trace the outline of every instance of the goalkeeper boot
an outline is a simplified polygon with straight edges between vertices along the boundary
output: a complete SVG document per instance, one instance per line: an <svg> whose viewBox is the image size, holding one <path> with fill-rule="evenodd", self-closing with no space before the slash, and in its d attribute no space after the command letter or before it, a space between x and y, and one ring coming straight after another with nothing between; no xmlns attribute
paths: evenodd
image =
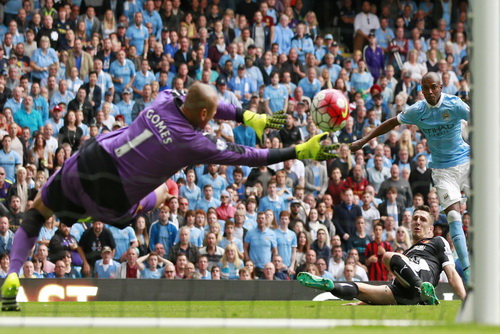
<svg viewBox="0 0 500 334"><path fill-rule="evenodd" d="M420 287L420 296L425 305L439 305L439 301L437 295L436 295L434 286L432 284L428 282L424 282Z"/></svg>
<svg viewBox="0 0 500 334"><path fill-rule="evenodd" d="M302 272L297 275L297 279L299 283L307 287L312 288L330 292L329 291L333 290L334 286L334 284L332 280L327 278L323 278L318 276L313 275L307 272Z"/></svg>
<svg viewBox="0 0 500 334"><path fill-rule="evenodd" d="M7 276L4 282L1 289L2 305L2 311L20 311L21 309L18 304L16 299L20 286L20 281L17 273L12 273Z"/></svg>

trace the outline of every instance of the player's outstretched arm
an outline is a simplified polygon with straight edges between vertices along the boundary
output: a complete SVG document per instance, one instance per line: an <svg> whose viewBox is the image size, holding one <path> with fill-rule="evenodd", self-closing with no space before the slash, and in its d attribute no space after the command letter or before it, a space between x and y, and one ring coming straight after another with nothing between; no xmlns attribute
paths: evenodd
<svg viewBox="0 0 500 334"><path fill-rule="evenodd" d="M466 294L466 292L462 279L456 270L454 265L448 265L444 267L444 270L447 276L449 282L455 292L462 301L465 300Z"/></svg>
<svg viewBox="0 0 500 334"><path fill-rule="evenodd" d="M304 143L300 144L295 147L296 157L301 160L306 159L311 159L320 161L329 159L337 157L339 155L334 151L338 148L338 144L323 145L320 143L328 137L329 133L323 133L314 136Z"/></svg>
<svg viewBox="0 0 500 334"><path fill-rule="evenodd" d="M360 149L367 143L372 139L388 132L400 124L396 116L387 120L377 127L366 136L352 143L350 148L352 152L354 152Z"/></svg>
<svg viewBox="0 0 500 334"><path fill-rule="evenodd" d="M255 131L259 141L262 142L263 135L266 128L281 129L286 122L286 115L284 111L279 111L270 116L263 114L258 114L249 110L245 110L243 113L243 123L248 126L252 127Z"/></svg>

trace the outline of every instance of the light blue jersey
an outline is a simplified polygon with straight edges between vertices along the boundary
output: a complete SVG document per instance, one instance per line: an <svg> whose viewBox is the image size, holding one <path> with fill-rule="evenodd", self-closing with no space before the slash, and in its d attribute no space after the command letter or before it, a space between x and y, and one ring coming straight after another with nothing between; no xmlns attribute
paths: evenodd
<svg viewBox="0 0 500 334"><path fill-rule="evenodd" d="M297 239L296 235L293 231L289 230L283 231L279 228L274 230L276 237L277 242L278 254L282 257L283 263L288 267L290 267L292 258L292 250L297 247Z"/></svg>
<svg viewBox="0 0 500 334"><path fill-rule="evenodd" d="M468 121L470 113L470 108L459 97L441 93L441 97L439 101L435 106L431 106L424 100L415 103L397 116L400 123L417 125L427 139L432 156L432 161L429 162L429 167L434 168L447 168L456 166L465 163L469 161L470 147L462 138L462 120Z"/></svg>

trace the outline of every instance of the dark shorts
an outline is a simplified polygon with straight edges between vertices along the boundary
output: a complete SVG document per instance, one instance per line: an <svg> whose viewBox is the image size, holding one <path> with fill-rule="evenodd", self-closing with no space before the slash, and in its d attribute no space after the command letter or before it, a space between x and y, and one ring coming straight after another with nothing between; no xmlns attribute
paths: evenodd
<svg viewBox="0 0 500 334"><path fill-rule="evenodd" d="M393 284L388 284L388 286L391 290L398 305L412 305L423 304L423 302L417 289L413 288L407 288L396 282Z"/></svg>
<svg viewBox="0 0 500 334"><path fill-rule="evenodd" d="M78 152L65 162L62 168L50 178L42 190L42 199L45 205L64 223L69 226L73 224L79 219L89 217L119 227L124 227L129 225L134 216L143 211L148 211L155 207L156 199L154 192L150 194L138 203L130 204L117 169L112 158L98 143L95 139L89 139Z"/></svg>

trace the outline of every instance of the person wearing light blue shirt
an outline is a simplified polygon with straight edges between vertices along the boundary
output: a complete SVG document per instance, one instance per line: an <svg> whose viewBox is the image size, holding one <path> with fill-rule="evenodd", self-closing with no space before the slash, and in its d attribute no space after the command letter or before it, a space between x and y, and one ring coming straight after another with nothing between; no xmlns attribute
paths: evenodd
<svg viewBox="0 0 500 334"><path fill-rule="evenodd" d="M94 268L94 277L101 279L105 279L116 278L118 270L121 264L113 260L111 254L113 253L109 247L104 247L101 255L102 259L96 261Z"/></svg>
<svg viewBox="0 0 500 334"><path fill-rule="evenodd" d="M326 56L325 61L325 65L321 66L320 69L322 70L326 68L329 71L330 75L330 79L332 83L335 83L342 69L342 67L334 63L334 59L335 59L334 55L330 53L329 52Z"/></svg>
<svg viewBox="0 0 500 334"><path fill-rule="evenodd" d="M12 149L12 139L7 134L2 140L2 150L0 150L0 167L3 167L5 171L5 179L11 183L15 183L15 176L16 168L21 165L21 158L19 154Z"/></svg>
<svg viewBox="0 0 500 334"><path fill-rule="evenodd" d="M129 59L125 59L125 51L120 50L117 55L117 59L111 64L110 69L110 74L115 84L115 92L121 94L126 87L130 87L133 82L136 73L134 64Z"/></svg>
<svg viewBox="0 0 500 334"><path fill-rule="evenodd" d="M432 156L429 166L432 170L433 179L441 205L446 213L450 229L450 234L458 256L464 270L464 277L468 279L470 265L465 237L462 227L462 219L460 213L460 206L463 200L461 191L469 188L468 178L469 176L470 148L462 136L463 121L468 122L470 114L470 108L459 97L446 94L442 92L442 84L438 74L434 72L429 72L422 77L422 90L425 100L418 101L396 116L386 121L379 127L375 129L366 137L352 144L351 149L355 151L375 136L384 134L400 124L409 124L416 125L425 136Z"/></svg>
<svg viewBox="0 0 500 334"><path fill-rule="evenodd" d="M178 233L177 227L169 222L169 210L167 206L160 208L159 219L151 225L149 233L150 237L150 247L151 251L154 251L154 248L157 243L160 243L164 246L166 254L168 254L170 249L173 245Z"/></svg>
<svg viewBox="0 0 500 334"><path fill-rule="evenodd" d="M238 68L238 74L232 77L228 84L229 89L230 89L243 104L245 104L249 102L252 94L257 90L256 82L254 82L251 78L246 75L245 65L241 64Z"/></svg>
<svg viewBox="0 0 500 334"><path fill-rule="evenodd" d="M115 241L116 247L115 249L114 260L121 261L125 260L125 255L127 251L130 247L137 247L138 243L137 238L133 229L131 226L128 226L123 229L118 228L114 226L105 224L107 229L111 232Z"/></svg>
<svg viewBox="0 0 500 334"><path fill-rule="evenodd" d="M263 96L266 108L272 113L282 110L287 110L288 102L288 91L286 87L279 83L279 75L276 71L271 74L271 85L265 87Z"/></svg>
<svg viewBox="0 0 500 334"><path fill-rule="evenodd" d="M155 10L154 1L150 0L147 0L145 6L146 9L142 11L144 23L145 26L148 23L152 23L153 27L153 34L156 36L157 40L161 40L161 31L163 27L163 23L159 13Z"/></svg>
<svg viewBox="0 0 500 334"><path fill-rule="evenodd" d="M66 88L68 88L66 80L61 80L59 83L59 90L55 91L52 96L50 100L50 106L51 110L55 105L57 105L62 102L68 105L70 101L74 99L75 97L74 93L73 93Z"/></svg>
<svg viewBox="0 0 500 334"><path fill-rule="evenodd" d="M211 184L206 184L203 189L203 194L197 202L195 207L196 209L200 209L206 212L208 211L208 209L212 207L215 208L219 207L221 203L221 201L213 197L213 189Z"/></svg>
<svg viewBox="0 0 500 334"><path fill-rule="evenodd" d="M301 23L297 25L296 34L292 39L291 48L295 48L298 53L299 59L304 65L305 59L306 54L310 53L314 53L314 47L312 39L309 35L305 34L306 29L305 24Z"/></svg>
<svg viewBox="0 0 500 334"><path fill-rule="evenodd" d="M127 18L129 22L133 21L134 17L134 14L140 11L140 4L135 0L127 0L123 2L123 13Z"/></svg>
<svg viewBox="0 0 500 334"><path fill-rule="evenodd" d="M264 81L262 73L258 67L257 66L253 66L253 62L250 58L246 58L245 60L247 67L246 69L247 75L250 78L256 83L257 90L263 85Z"/></svg>
<svg viewBox="0 0 500 334"><path fill-rule="evenodd" d="M358 61L358 73L353 73L351 76L351 87L356 91L360 91L363 95L368 94L369 90L373 85L373 77L370 72L366 71L366 62L362 59Z"/></svg>
<svg viewBox="0 0 500 334"><path fill-rule="evenodd" d="M44 123L48 120L49 116L49 108L48 103L46 98L39 95L40 91L40 86L37 82L32 84L31 93L33 97L34 103L34 104L33 108L39 112L41 116Z"/></svg>
<svg viewBox="0 0 500 334"><path fill-rule="evenodd" d="M281 54L283 53L288 54L292 46L291 43L294 34L292 30L289 25L290 18L286 14L282 14L280 18L280 23L275 26L275 32L274 39L273 43L277 43L279 46L278 52Z"/></svg>
<svg viewBox="0 0 500 334"><path fill-rule="evenodd" d="M151 82L156 81L155 75L150 71L148 70L149 66L149 63L147 59L143 59L141 62L141 71L137 72L136 73L132 88L134 91L134 97L139 99L142 95L142 91L145 85L147 84L151 84ZM147 2L152 1L150 0Z"/></svg>
<svg viewBox="0 0 500 334"><path fill-rule="evenodd" d="M28 94L23 101L23 106L20 111L14 114L14 122L20 126L21 128L28 127L32 134L36 131L40 131L44 124L43 123L41 116L39 112L33 109L33 97Z"/></svg>
<svg viewBox="0 0 500 334"><path fill-rule="evenodd" d="M126 125L130 125L132 122L132 110L135 103L135 101L131 99L132 93L130 89L125 89L122 95L122 99L116 106L118 109L118 114L124 116Z"/></svg>
<svg viewBox="0 0 500 334"><path fill-rule="evenodd" d="M383 50L386 55L389 51L389 44L395 37L394 31L389 27L389 23L388 18L384 17L380 18L380 28L376 29L375 31L375 35L377 43Z"/></svg>
<svg viewBox="0 0 500 334"><path fill-rule="evenodd" d="M18 100L17 101L15 97L11 97L13 98L8 99L3 108L4 111L7 108L11 109L13 115L14 115L19 111L22 109L22 102L23 102L22 98ZM21 88L17 87L16 87L14 90L14 91Z"/></svg>
<svg viewBox="0 0 500 334"><path fill-rule="evenodd" d="M219 66L223 69L227 60L231 60L233 65L233 75L237 76L237 72L239 65L245 64L244 58L236 53L237 49L237 48L236 44L232 43L229 46L228 50L228 54L222 56L219 61Z"/></svg>
<svg viewBox="0 0 500 334"><path fill-rule="evenodd" d="M290 215L289 211L282 211L280 214L280 228L273 230L276 236L278 253L282 258L284 264L290 269L294 269L291 265L295 265L295 259L297 244L297 237L295 233L288 228L290 221ZM279 268L276 269L279 270Z"/></svg>
<svg viewBox="0 0 500 334"><path fill-rule="evenodd" d="M258 208L259 212L263 212L267 210L273 211L275 217L280 217L280 212L286 208L283 198L277 194L277 186L275 181L269 181L267 187L268 195L264 197L260 200Z"/></svg>
<svg viewBox="0 0 500 334"><path fill-rule="evenodd" d="M316 71L314 67L312 67L307 70L307 76L303 78L299 81L298 86L302 88L304 95L305 96L309 97L311 100L321 89L321 85L320 81L316 78Z"/></svg>
<svg viewBox="0 0 500 334"><path fill-rule="evenodd" d="M275 233L264 225L266 225L266 220L265 213L259 211L257 219L257 228L248 231L244 238L245 259L250 259L261 272L267 262L271 262L273 256L277 254L277 243Z"/></svg>
<svg viewBox="0 0 500 334"><path fill-rule="evenodd" d="M35 50L31 58L31 63L34 63L36 65L35 70L31 71L32 78L39 81L43 79L47 79L49 75L48 71L48 67L53 64L57 64L59 61L58 57L54 49L50 48L50 42L48 36L41 36L39 48Z"/></svg>
<svg viewBox="0 0 500 334"><path fill-rule="evenodd" d="M209 164L208 167L209 173L202 175L199 179L197 184L200 189L204 189L207 184L211 185L213 190L213 197L220 198L221 193L228 185L226 181L223 177L219 175L217 171L218 171L219 165L215 164Z"/></svg>
<svg viewBox="0 0 500 334"><path fill-rule="evenodd" d="M136 12L134 15L134 24L127 29L126 34L126 39L129 45L134 45L137 50L137 55L143 55L144 51L144 44L147 39L149 35L148 29L143 25L143 17L142 12Z"/></svg>
<svg viewBox="0 0 500 334"><path fill-rule="evenodd" d="M187 181L186 185L181 186L179 194L183 197L187 199L189 204L188 205L189 210L195 210L197 201L201 198L201 188L197 186L194 182L195 178L195 171L191 169L187 171L186 177L186 181Z"/></svg>

